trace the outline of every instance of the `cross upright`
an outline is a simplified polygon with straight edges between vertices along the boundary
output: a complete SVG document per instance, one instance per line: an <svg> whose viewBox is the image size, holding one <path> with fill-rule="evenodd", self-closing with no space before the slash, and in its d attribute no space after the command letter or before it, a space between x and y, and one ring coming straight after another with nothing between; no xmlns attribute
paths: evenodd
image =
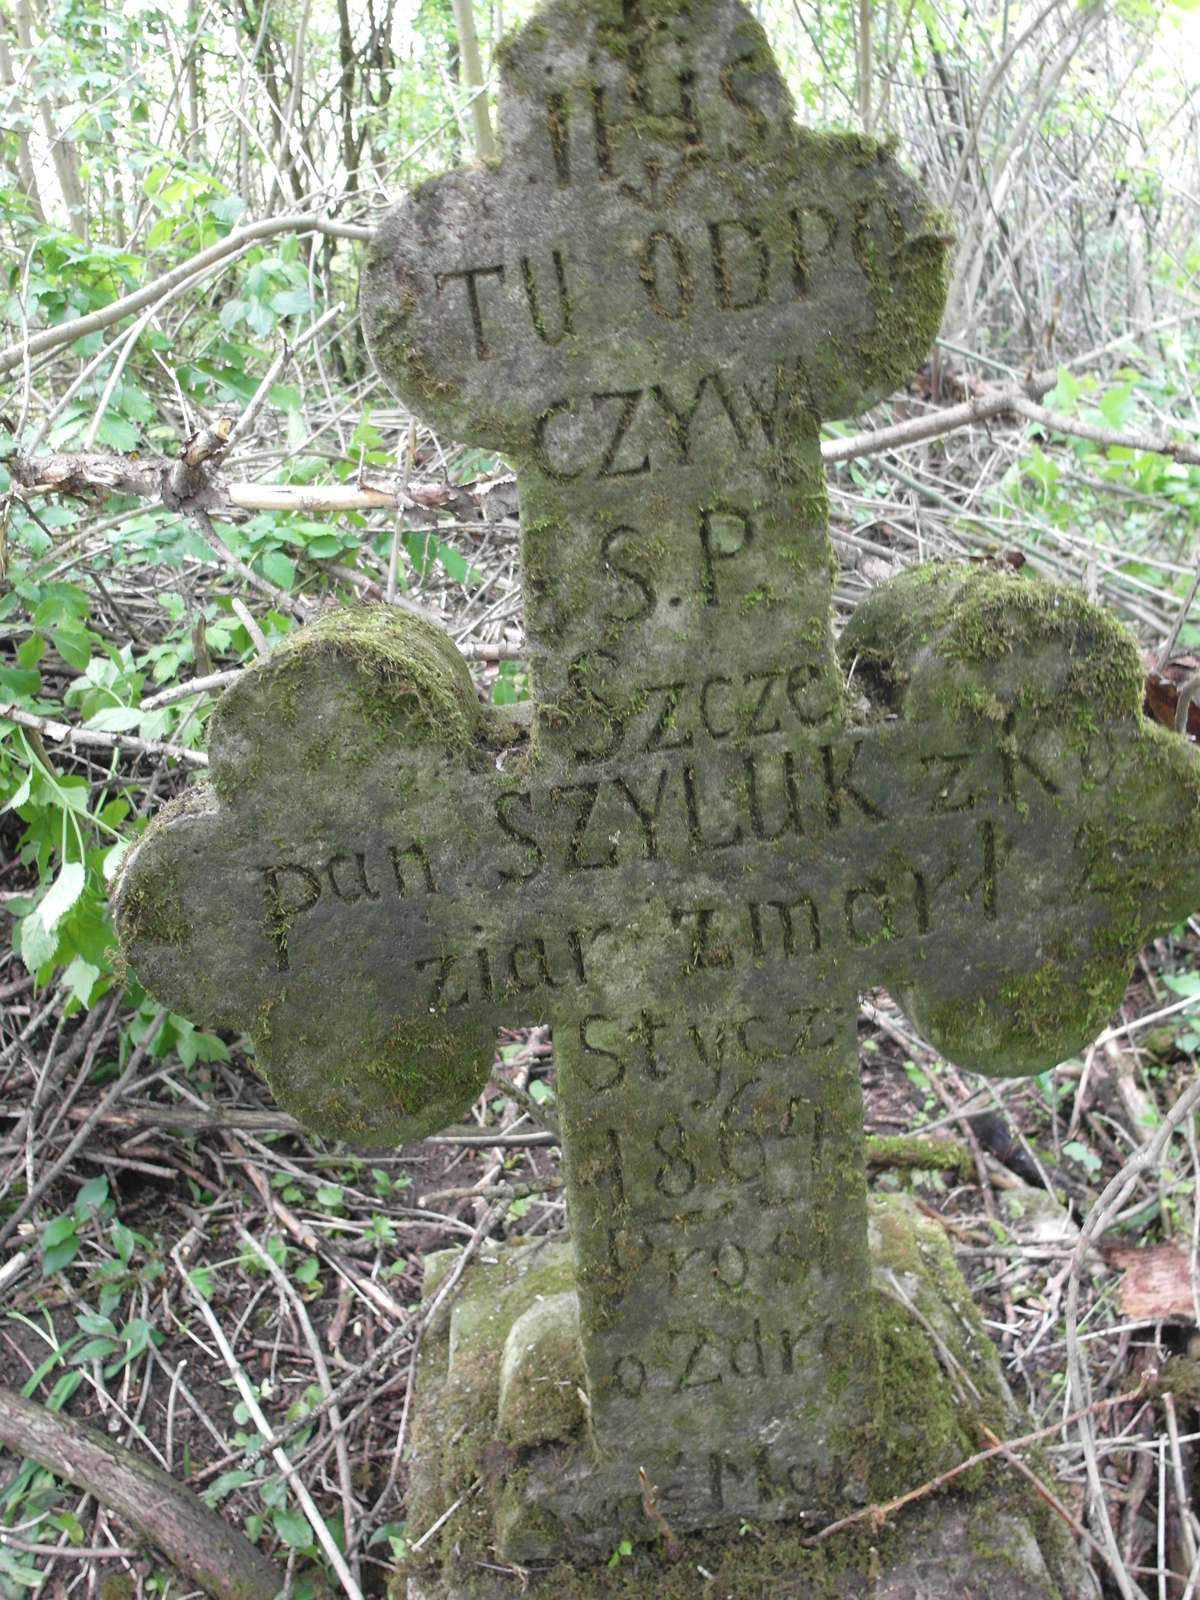
<svg viewBox="0 0 1200 1600"><path fill-rule="evenodd" d="M381 609L323 618L242 678L213 714L210 783L168 810L129 858L120 887L117 925L135 971L150 990L189 1016L247 1030L277 1097L317 1130L369 1146L417 1136L459 1116L486 1081L499 1025L552 1021L592 1449L605 1483L628 1486L644 1468L676 1527L791 1514L850 1496L881 1400L869 1285L856 996L886 984L933 1042L964 1066L1005 1075L1040 1070L1080 1047L1118 999L1136 948L1194 907L1199 784L1189 751L1140 720L1140 672L1133 644L1103 613L1068 591L981 569L919 568L877 591L835 651L820 422L857 415L909 375L935 336L943 303L944 227L882 144L801 130L761 29L738 0L549 0L502 53L501 161L427 181L386 217L371 251L362 300L373 358L401 396L448 436L502 452L517 465L533 708L530 732L479 706L460 656L431 626Z"/></svg>

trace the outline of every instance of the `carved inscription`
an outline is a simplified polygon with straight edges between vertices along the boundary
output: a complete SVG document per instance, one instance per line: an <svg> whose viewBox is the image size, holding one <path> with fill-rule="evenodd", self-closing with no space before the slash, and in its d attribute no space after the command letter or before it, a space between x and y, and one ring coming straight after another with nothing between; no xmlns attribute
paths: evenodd
<svg viewBox="0 0 1200 1600"><path fill-rule="evenodd" d="M382 849L334 851L316 867L293 862L261 867L260 872L266 899L267 919L280 971L288 971L288 932L297 917L313 909L324 894L345 905L378 901L385 896L402 899L415 892L433 895L436 889L429 861L422 843L415 841L404 847L388 845Z"/></svg>
<svg viewBox="0 0 1200 1600"><path fill-rule="evenodd" d="M717 216L674 227L650 226L625 259L631 287L655 318L668 325L809 301L815 274L824 263L861 275L864 295L887 293L893 266L909 241L898 212L867 200L854 208L848 224L830 207L797 190L781 213ZM527 329L541 344L556 345L576 327L576 307L592 298L594 289L564 239L536 253L524 253L513 259L435 270L430 277L434 295L452 307L470 333L469 346L478 362L488 361ZM621 191L652 210L679 185L684 169L664 186L661 164L651 159L644 164L646 182L639 191L626 182ZM558 146L558 171L569 169L569 154Z"/></svg>
<svg viewBox="0 0 1200 1600"><path fill-rule="evenodd" d="M537 417L534 442L539 466L555 482L566 483L585 478L614 479L638 477L675 464L688 464L699 439L744 449L773 443L781 407L790 386L777 374L768 385L748 379L734 385L715 371L703 375L693 387L664 381L643 389L599 392L552 400ZM734 510L731 514L749 528L747 513ZM701 538L711 537L704 519L700 520Z"/></svg>
<svg viewBox="0 0 1200 1600"><path fill-rule="evenodd" d="M213 717L212 782L141 844L127 890L127 938L163 976L162 1000L222 1005L221 1023L250 1030L271 1083L324 1132L397 1141L431 1133L485 1087L497 1027L552 1023L588 1422L510 1486L571 1517L599 1548L603 1517L649 1536L635 1490L643 1466L672 1526L799 1515L847 1493L884 1409L871 1281L855 1028L857 993L883 983L963 1065L1035 1071L1104 1004L1139 912L1158 927L1179 900L1157 858L1200 811L1178 761L1136 723L1137 664L1093 610L1064 590L1049 600L1008 575L930 567L868 598L834 647L821 425L858 416L906 380L935 336L943 287L943 225L882 144L794 130L787 91L750 10L724 0L546 5L499 56L504 159L423 183L379 228L363 278L366 336L409 407L447 438L502 452L517 465L532 700L529 728L480 704L465 665L438 630L389 606L315 619L244 676ZM553 1519L485 1515L460 1520L464 1562L517 1559L522 1528L547 1538ZM492 1332L504 1338L536 1253L495 1272L471 1265ZM435 1427L413 1476L420 1525L440 1526L450 1512ZM204 901L224 941L193 939L176 909ZM461 1374L492 1372L466 1348ZM1162 828L1133 826L1148 807Z"/></svg>
<svg viewBox="0 0 1200 1600"><path fill-rule="evenodd" d="M813 837L828 839L885 820L879 806L850 782L851 763L821 760L815 784L804 785L791 751L743 758L735 808L721 806L693 762L647 769L640 775L557 786L541 797L528 790L503 792L494 810L500 834L514 849L497 857L497 886L521 892L550 872L565 882L572 877L683 857L684 861ZM880 943L934 933L945 913L971 906L985 923L1000 915L1007 826L1019 829L1022 815L1014 810L1006 826L989 816L972 818L966 831L951 815L972 805L946 806L944 785L932 799L933 812L955 828L960 843L933 872L889 850L885 868L829 884L818 865L807 882L795 874L787 896L672 902L655 936L678 972L735 968L765 962L802 963L832 948L866 950ZM392 900L455 903L440 892L425 844L415 839L406 845L332 850L312 862L279 862L256 869L278 971L290 970L295 932L320 903L353 915ZM531 938L441 937L437 950L417 960L415 970L428 1007L445 1010L513 995L574 988L587 983L586 954L609 922L575 926L551 910L541 933Z"/></svg>
<svg viewBox="0 0 1200 1600"><path fill-rule="evenodd" d="M637 683L617 698L617 684L612 684L614 657L599 650L576 662L571 680L579 698L603 715L608 730L602 747L576 746L575 755L582 765L607 760L618 754L629 756L693 749L707 741L717 744L733 739L741 743L818 725L828 717L830 694L819 669L809 661L733 673L711 672L702 677L677 679L664 683ZM647 578L638 576L652 605L654 592Z"/></svg>

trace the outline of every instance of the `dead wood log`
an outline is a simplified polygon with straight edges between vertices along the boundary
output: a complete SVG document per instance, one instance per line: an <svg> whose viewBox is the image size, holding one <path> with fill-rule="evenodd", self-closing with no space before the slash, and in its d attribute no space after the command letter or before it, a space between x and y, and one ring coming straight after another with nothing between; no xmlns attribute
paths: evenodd
<svg viewBox="0 0 1200 1600"><path fill-rule="evenodd" d="M176 1568L217 1600L273 1600L284 1588L284 1574L224 1517L209 1509L170 1474L115 1443L96 1430L0 1387L0 1446L35 1460L54 1474L83 1488L118 1514L164 1554Z"/></svg>

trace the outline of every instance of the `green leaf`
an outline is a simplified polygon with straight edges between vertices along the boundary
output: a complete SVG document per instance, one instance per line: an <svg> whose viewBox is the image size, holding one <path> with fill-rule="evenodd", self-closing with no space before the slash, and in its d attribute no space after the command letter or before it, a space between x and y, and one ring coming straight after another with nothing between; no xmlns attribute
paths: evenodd
<svg viewBox="0 0 1200 1600"><path fill-rule="evenodd" d="M1045 402L1048 409L1069 413L1073 408L1083 386L1066 367L1059 366L1057 373L1057 381L1055 386L1046 397Z"/></svg>
<svg viewBox="0 0 1200 1600"><path fill-rule="evenodd" d="M273 310L280 316L301 315L313 309L314 303L306 288L294 288L279 292L271 297L270 304Z"/></svg>
<svg viewBox="0 0 1200 1600"><path fill-rule="evenodd" d="M295 580L295 563L279 550L265 552L261 559L261 565L264 575L279 588L290 589Z"/></svg>
<svg viewBox="0 0 1200 1600"><path fill-rule="evenodd" d="M1100 411L1107 423L1114 428L1120 428L1126 423L1133 409L1132 384L1127 383L1109 388L1100 398L1098 403Z"/></svg>
<svg viewBox="0 0 1200 1600"><path fill-rule="evenodd" d="M39 1589L45 1581L47 1574L22 1563L15 1554L11 1554L6 1550L0 1547L0 1575L8 1582L20 1587Z"/></svg>
<svg viewBox="0 0 1200 1600"><path fill-rule="evenodd" d="M306 553L316 559L328 559L336 557L346 549L346 542L341 536L334 534L323 534L310 539L306 546Z"/></svg>
<svg viewBox="0 0 1200 1600"><path fill-rule="evenodd" d="M119 452L130 452L138 447L140 436L136 428L126 420L110 410L102 420L97 430L97 437L100 442Z"/></svg>
<svg viewBox="0 0 1200 1600"><path fill-rule="evenodd" d="M52 634L53 643L65 663L77 672L84 672L88 666L92 655L92 638L88 631L79 625L69 626L57 628Z"/></svg>
<svg viewBox="0 0 1200 1600"><path fill-rule="evenodd" d="M95 985L101 974L101 969L85 960L82 956L77 955L68 965L63 975L63 981L71 995L84 1007L88 1006Z"/></svg>
<svg viewBox="0 0 1200 1600"><path fill-rule="evenodd" d="M109 1199L109 1183L107 1177L101 1175L86 1182L76 1196L74 1214L80 1222L86 1221L91 1210L101 1210Z"/></svg>
<svg viewBox="0 0 1200 1600"><path fill-rule="evenodd" d="M31 669L13 668L0 665L0 691L4 692L6 698L24 699L37 694L41 684L41 676L38 671Z"/></svg>
<svg viewBox="0 0 1200 1600"><path fill-rule="evenodd" d="M288 450L294 453L302 449L309 438L309 429L302 411L298 408L292 408L287 411L286 418L286 431Z"/></svg>
<svg viewBox="0 0 1200 1600"><path fill-rule="evenodd" d="M48 1277L68 1266L78 1253L79 1239L73 1235L61 1244L43 1251L41 1267L43 1277Z"/></svg>
<svg viewBox="0 0 1200 1600"><path fill-rule="evenodd" d="M48 933L53 932L61 919L78 900L85 886L86 872L84 865L79 862L63 862L57 877L39 904L38 913L42 926Z"/></svg>
<svg viewBox="0 0 1200 1600"><path fill-rule="evenodd" d="M272 1518L275 1530L281 1540L290 1548L304 1549L313 1544L315 1536L309 1522L304 1516L286 1509L274 1511Z"/></svg>
<svg viewBox="0 0 1200 1600"><path fill-rule="evenodd" d="M246 202L240 195L231 194L213 199L209 204L209 211L216 220L228 225L234 225L246 210Z"/></svg>
<svg viewBox="0 0 1200 1600"><path fill-rule="evenodd" d="M225 332L232 332L245 319L247 312L247 303L240 299L232 299L224 303L219 314L219 324Z"/></svg>
<svg viewBox="0 0 1200 1600"><path fill-rule="evenodd" d="M143 714L136 708L130 707L110 706L101 709L86 719L86 727L112 732L128 732L138 728Z"/></svg>
<svg viewBox="0 0 1200 1600"><path fill-rule="evenodd" d="M0 815L10 810L15 810L26 803L29 798L32 784L33 772L30 768L26 773L22 782L6 804L0 808Z"/></svg>
<svg viewBox="0 0 1200 1600"><path fill-rule="evenodd" d="M105 853L102 866L103 875L106 883L111 883L115 876L126 853L130 847L131 841L121 840Z"/></svg>
<svg viewBox="0 0 1200 1600"><path fill-rule="evenodd" d="M19 925L19 945L22 961L31 974L36 974L54 959L59 941L56 932L46 930L40 919L39 912L35 910L24 918Z"/></svg>
<svg viewBox="0 0 1200 1600"><path fill-rule="evenodd" d="M40 1243L43 1251L59 1245L76 1234L76 1223L73 1215L63 1214L47 1223L43 1230Z"/></svg>
<svg viewBox="0 0 1200 1600"><path fill-rule="evenodd" d="M116 1336L116 1330L110 1318L92 1313L80 1313L76 1317L77 1326L85 1333L96 1335Z"/></svg>
<svg viewBox="0 0 1200 1600"><path fill-rule="evenodd" d="M121 1349L121 1345L112 1338L98 1337L88 1341L73 1353L70 1359L73 1366L96 1360L105 1360Z"/></svg>
<svg viewBox="0 0 1200 1600"><path fill-rule="evenodd" d="M206 1266L199 1266L190 1270L188 1274L188 1281L200 1296L206 1301L211 1299L214 1291L214 1284L212 1270Z"/></svg>
<svg viewBox="0 0 1200 1600"><path fill-rule="evenodd" d="M247 311L247 321L252 330L260 336L266 336L274 329L275 319L270 309L259 300L254 300L249 303Z"/></svg>
<svg viewBox="0 0 1200 1600"><path fill-rule="evenodd" d="M245 1469L234 1469L220 1475L203 1492L202 1497L211 1509L216 1507L218 1503L234 1490L246 1484L254 1481L255 1474Z"/></svg>
<svg viewBox="0 0 1200 1600"><path fill-rule="evenodd" d="M1089 1173L1094 1174L1100 1171L1102 1164L1101 1157L1095 1152L1078 1140L1073 1140L1063 1145L1062 1150L1063 1155L1084 1167Z"/></svg>

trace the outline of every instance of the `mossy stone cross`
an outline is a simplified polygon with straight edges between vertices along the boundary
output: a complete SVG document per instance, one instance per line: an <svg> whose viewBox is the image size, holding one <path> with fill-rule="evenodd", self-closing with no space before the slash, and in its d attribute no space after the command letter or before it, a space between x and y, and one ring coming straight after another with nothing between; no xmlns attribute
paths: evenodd
<svg viewBox="0 0 1200 1600"><path fill-rule="evenodd" d="M674 1525L793 1513L821 1494L844 1495L879 1396L869 1282L855 1024L859 991L886 984L930 1040L965 1067L1007 1075L1046 1068L1084 1043L1117 1001L1138 945L1194 908L1200 788L1190 750L1141 720L1139 659L1124 632L1075 593L988 571L934 566L905 573L863 605L835 655L820 419L856 415L910 373L936 332L943 296L944 229L883 145L800 130L760 27L736 0L550 0L502 54L502 164L453 172L423 185L384 220L368 264L363 311L377 364L414 409L453 437L503 452L518 465L533 706L532 730L480 706L458 652L433 627L381 609L324 617L239 680L213 714L210 781L164 812L129 859L119 890L118 929L134 969L150 991L190 1017L248 1031L278 1099L318 1131L368 1145L413 1138L458 1116L487 1081L498 1025L552 1020L592 1433L599 1459L625 1480L646 1468Z"/></svg>

